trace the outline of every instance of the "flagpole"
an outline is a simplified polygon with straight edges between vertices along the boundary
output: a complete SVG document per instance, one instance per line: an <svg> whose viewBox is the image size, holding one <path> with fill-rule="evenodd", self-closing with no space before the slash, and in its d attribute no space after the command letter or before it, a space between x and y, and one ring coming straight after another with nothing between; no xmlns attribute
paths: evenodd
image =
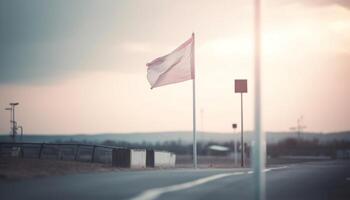
<svg viewBox="0 0 350 200"><path fill-rule="evenodd" d="M193 39L192 48L193 57L192 62L192 77L193 75L192 83L193 89L192 87L193 95L193 166L196 170L197 166L197 148L196 131L196 98L195 87L196 89L195 82L195 48L194 50L195 42L195 36L193 32L192 35Z"/></svg>
<svg viewBox="0 0 350 200"><path fill-rule="evenodd" d="M196 100L195 95L196 97L195 90L195 79L193 79L193 164L194 168L197 168L197 148L196 131Z"/></svg>

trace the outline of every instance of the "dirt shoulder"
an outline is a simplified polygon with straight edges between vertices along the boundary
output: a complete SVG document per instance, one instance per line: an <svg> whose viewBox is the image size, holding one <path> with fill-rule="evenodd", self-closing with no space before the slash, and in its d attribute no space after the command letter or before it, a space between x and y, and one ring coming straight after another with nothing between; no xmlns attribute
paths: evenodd
<svg viewBox="0 0 350 200"><path fill-rule="evenodd" d="M48 160L29 159L9 158L0 158L0 180L14 180L30 178L37 177L41 177L62 175L78 173L93 172L113 171L118 169L113 167L109 165L93 163L76 162L72 161Z"/></svg>
<svg viewBox="0 0 350 200"><path fill-rule="evenodd" d="M9 158L0 158L0 180L18 180L38 177L57 176L71 174L91 172L98 172L134 170L139 170L141 169L122 169L110 166L112 165L94 163L70 161L57 160L33 159ZM198 164L199 168L241 168L238 162L235 166L233 158L218 156L198 156ZM276 158L266 160L268 165L272 165L291 164L295 163L315 161L311 159L296 159ZM186 156L181 155L177 157L176 164L176 168L192 168L192 157L188 155ZM151 170L158 169L160 168L142 168L141 170ZM250 167L248 162L246 166Z"/></svg>

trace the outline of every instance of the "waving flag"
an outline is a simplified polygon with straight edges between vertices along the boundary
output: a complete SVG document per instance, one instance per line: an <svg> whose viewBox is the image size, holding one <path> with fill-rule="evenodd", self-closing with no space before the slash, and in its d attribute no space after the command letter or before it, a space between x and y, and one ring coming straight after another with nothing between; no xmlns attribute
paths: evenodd
<svg viewBox="0 0 350 200"><path fill-rule="evenodd" d="M151 89L165 85L177 83L182 82L188 80L194 79L195 76L194 71L194 34L193 36L176 49L170 53L164 56L157 58L151 62L147 64L148 69L147 70L147 78L151 86Z"/></svg>
<svg viewBox="0 0 350 200"><path fill-rule="evenodd" d="M147 78L151 86L151 89L165 85L177 83L189 80L192 80L193 104L193 164L194 168L197 168L197 153L196 130L196 114L195 75L195 69L194 44L195 40L194 37L194 33L192 33L192 37L185 42L176 49L170 53L164 56L157 58L151 62L146 65L148 66L147 73Z"/></svg>

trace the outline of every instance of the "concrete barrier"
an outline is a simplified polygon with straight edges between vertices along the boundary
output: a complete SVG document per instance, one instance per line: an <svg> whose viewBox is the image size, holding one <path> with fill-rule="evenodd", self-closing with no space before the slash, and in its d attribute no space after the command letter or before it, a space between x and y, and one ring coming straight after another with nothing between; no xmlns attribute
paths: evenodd
<svg viewBox="0 0 350 200"><path fill-rule="evenodd" d="M161 151L147 150L147 167L175 167L176 157L176 155L172 153L164 151Z"/></svg>
<svg viewBox="0 0 350 200"><path fill-rule="evenodd" d="M131 158L130 167L133 168L145 168L146 166L146 150L142 149L131 149L131 155L130 153Z"/></svg>
<svg viewBox="0 0 350 200"><path fill-rule="evenodd" d="M146 166L146 150L138 149L113 149L112 156L112 165L117 167L128 168L145 168Z"/></svg>

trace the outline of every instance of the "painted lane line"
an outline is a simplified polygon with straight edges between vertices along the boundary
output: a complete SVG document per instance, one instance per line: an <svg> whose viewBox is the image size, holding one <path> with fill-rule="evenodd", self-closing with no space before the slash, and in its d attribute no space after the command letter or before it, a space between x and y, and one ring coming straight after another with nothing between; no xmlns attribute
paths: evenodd
<svg viewBox="0 0 350 200"><path fill-rule="evenodd" d="M276 170L288 168L288 166L281 166L279 167L267 168L271 170Z"/></svg>
<svg viewBox="0 0 350 200"><path fill-rule="evenodd" d="M228 173L218 174L202 178L192 181L175 185L157 188L147 190L143 192L139 195L129 200L153 200L165 193L178 191L187 189L207 183L218 179L230 176L239 175L249 174L253 174L253 171L250 171L246 172L238 172ZM281 167L269 168L264 170L264 172L281 169L287 168L287 166L283 166Z"/></svg>
<svg viewBox="0 0 350 200"><path fill-rule="evenodd" d="M263 169L263 172L267 172L271 171L271 169Z"/></svg>
<svg viewBox="0 0 350 200"><path fill-rule="evenodd" d="M132 200L153 200L165 193L188 189L197 186L222 178L235 175L242 175L245 173L243 172L235 172L233 173L227 173L219 174L203 178L198 179L193 181L174 185L165 187L156 188L147 190L143 192L139 195L131 199Z"/></svg>
<svg viewBox="0 0 350 200"><path fill-rule="evenodd" d="M263 169L263 172L269 172L270 171L284 169L289 167L287 166L283 166L279 167L269 168ZM247 174L252 174L255 172L251 170L247 172L245 173Z"/></svg>
<svg viewBox="0 0 350 200"><path fill-rule="evenodd" d="M278 167L268 168L263 170L264 172L268 172L274 170L278 170L288 168L288 166L280 166L282 167Z"/></svg>

